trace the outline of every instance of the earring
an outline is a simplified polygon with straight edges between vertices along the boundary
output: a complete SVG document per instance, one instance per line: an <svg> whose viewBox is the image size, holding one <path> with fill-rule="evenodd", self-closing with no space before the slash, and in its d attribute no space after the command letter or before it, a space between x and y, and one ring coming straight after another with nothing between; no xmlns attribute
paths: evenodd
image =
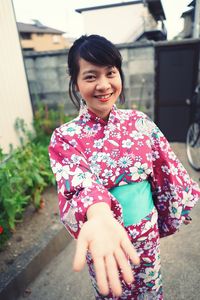
<svg viewBox="0 0 200 300"><path fill-rule="evenodd" d="M81 98L80 101L80 108L83 109L86 105L86 104L85 100Z"/></svg>
<svg viewBox="0 0 200 300"><path fill-rule="evenodd" d="M80 108L79 113L81 116L84 112L85 110L86 112L86 103L84 99L80 98Z"/></svg>

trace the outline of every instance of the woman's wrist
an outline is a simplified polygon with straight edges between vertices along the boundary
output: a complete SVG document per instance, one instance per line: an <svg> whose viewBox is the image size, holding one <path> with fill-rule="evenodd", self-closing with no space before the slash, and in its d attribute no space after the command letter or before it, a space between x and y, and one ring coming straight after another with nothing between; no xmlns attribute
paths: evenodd
<svg viewBox="0 0 200 300"><path fill-rule="evenodd" d="M96 203L90 206L87 211L87 218L88 220L94 218L94 217L103 216L103 217L106 216L112 216L112 212L108 204L104 202L99 202L101 203Z"/></svg>

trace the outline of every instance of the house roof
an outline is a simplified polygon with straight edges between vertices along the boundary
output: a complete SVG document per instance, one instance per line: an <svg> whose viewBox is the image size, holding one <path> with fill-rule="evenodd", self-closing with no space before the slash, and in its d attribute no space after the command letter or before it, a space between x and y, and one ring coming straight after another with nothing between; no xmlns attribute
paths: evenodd
<svg viewBox="0 0 200 300"><path fill-rule="evenodd" d="M183 18L189 15L191 15L192 19L194 18L194 7L191 8L186 11L182 13L181 18Z"/></svg>
<svg viewBox="0 0 200 300"><path fill-rule="evenodd" d="M166 40L167 38L167 34L160 30L154 29L156 30L151 30L145 31L135 40L137 41L142 40L144 38L148 40L152 40L157 41Z"/></svg>
<svg viewBox="0 0 200 300"><path fill-rule="evenodd" d="M60 35L64 33L64 32L59 30L48 27L44 25L39 22L36 22L36 24L29 24L25 23L17 22L17 26L20 33L43 33L56 34L60 34Z"/></svg>
<svg viewBox="0 0 200 300"><path fill-rule="evenodd" d="M165 14L163 9L162 4L160 0L146 0L147 3L150 11L152 13L156 20L165 19ZM136 0L134 1L124 2L98 6L88 7L84 8L76 9L76 12L80 13L93 10L97 10L101 9L110 8L114 7L131 5L135 4L144 3L144 1L142 0Z"/></svg>
<svg viewBox="0 0 200 300"><path fill-rule="evenodd" d="M194 0L186 6L189 6L187 7L193 6L194 7L196 3L196 0Z"/></svg>
<svg viewBox="0 0 200 300"><path fill-rule="evenodd" d="M150 11L153 16L154 16L157 21L163 19L161 20L165 20L166 19L162 4L160 0L146 0L147 3Z"/></svg>
<svg viewBox="0 0 200 300"><path fill-rule="evenodd" d="M194 20L194 14L195 10L194 9L196 4L196 0L194 0L188 4L187 7L190 7L184 12L182 12L184 13L180 16L184 18L185 17L189 15L193 18L191 19Z"/></svg>
<svg viewBox="0 0 200 300"><path fill-rule="evenodd" d="M121 6L125 6L134 4L143 3L143 0L134 0L136 1L131 1L127 2L117 3L104 5L89 7L87 7L74 10L79 13L86 12L84 11L97 10L107 8L109 8Z"/></svg>

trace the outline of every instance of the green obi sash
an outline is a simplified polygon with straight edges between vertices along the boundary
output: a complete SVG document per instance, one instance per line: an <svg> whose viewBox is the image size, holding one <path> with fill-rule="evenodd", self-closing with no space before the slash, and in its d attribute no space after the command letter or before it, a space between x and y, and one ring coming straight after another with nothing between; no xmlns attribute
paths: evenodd
<svg viewBox="0 0 200 300"><path fill-rule="evenodd" d="M150 183L146 180L144 181L131 183L115 187L109 190L109 191L118 201L121 204L122 208L123 217L124 225L127 226L138 223L140 221L150 213L154 207Z"/></svg>

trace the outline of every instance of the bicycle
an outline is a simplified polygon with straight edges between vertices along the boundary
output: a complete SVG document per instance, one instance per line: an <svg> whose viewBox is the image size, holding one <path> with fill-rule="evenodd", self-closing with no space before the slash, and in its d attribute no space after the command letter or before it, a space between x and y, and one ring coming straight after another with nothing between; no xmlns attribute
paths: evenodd
<svg viewBox="0 0 200 300"><path fill-rule="evenodd" d="M200 171L200 85L198 85L195 90L191 105L192 105L192 109L191 112L192 118L191 123L188 129L186 139L186 147L187 157L190 164L194 170L199 171Z"/></svg>

